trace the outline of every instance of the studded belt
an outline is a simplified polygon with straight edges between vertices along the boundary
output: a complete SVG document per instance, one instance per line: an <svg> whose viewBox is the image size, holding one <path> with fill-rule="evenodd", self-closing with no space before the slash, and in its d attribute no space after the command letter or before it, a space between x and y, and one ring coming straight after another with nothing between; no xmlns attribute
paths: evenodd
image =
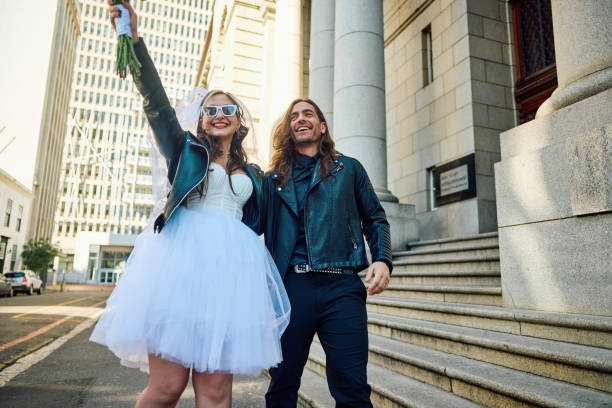
<svg viewBox="0 0 612 408"><path fill-rule="evenodd" d="M311 264L304 263L300 264L297 264L293 266L294 272L302 274L305 273L320 273L343 274L350 275L354 274L354 270L350 268L335 267L331 267L318 269L314 269L309 265Z"/></svg>

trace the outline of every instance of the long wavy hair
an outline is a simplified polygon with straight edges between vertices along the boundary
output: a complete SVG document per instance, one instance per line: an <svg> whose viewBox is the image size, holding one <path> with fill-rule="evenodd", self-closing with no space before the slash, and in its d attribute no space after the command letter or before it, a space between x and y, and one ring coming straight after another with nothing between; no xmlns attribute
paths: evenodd
<svg viewBox="0 0 612 408"><path fill-rule="evenodd" d="M245 169L247 162L247 157L246 152L242 144L250 129L246 125L245 116L240 104L236 98L231 94L227 92L219 90L211 90L205 96L201 105L205 106L210 98L215 95L222 94L228 97L237 107L236 115L239 122L239 127L233 135L230 146L229 157L225 170L230 175L237 169ZM205 141L209 148L210 162L221 156L222 152L220 143L217 138L207 134L199 122L197 132L197 137L201 140ZM206 178L196 189L202 197L206 193L208 182L208 172ZM229 180L231 190L235 194L230 176Z"/></svg>
<svg viewBox="0 0 612 408"><path fill-rule="evenodd" d="M320 122L327 122L322 111L315 102L308 98L299 98L292 101L285 113L282 119L275 129L273 135L273 145L274 151L270 165L270 169L277 172L280 178L281 185L284 186L288 183L290 174L295 161L297 152L295 143L290 126L292 110L297 103L304 102L313 106ZM325 133L322 133L318 146L318 153L320 157L320 163L318 171L320 178L324 177L330 174L331 167L337 155L334 142L330 133L329 126L327 126Z"/></svg>

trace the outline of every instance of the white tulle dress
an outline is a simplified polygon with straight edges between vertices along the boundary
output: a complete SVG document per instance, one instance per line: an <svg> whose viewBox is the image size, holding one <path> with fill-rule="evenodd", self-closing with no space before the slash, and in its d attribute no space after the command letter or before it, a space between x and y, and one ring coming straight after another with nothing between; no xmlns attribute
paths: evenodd
<svg viewBox="0 0 612 408"><path fill-rule="evenodd" d="M122 364L148 372L148 352L201 372L250 373L277 365L282 359L280 338L289 321L290 305L281 278L270 255L257 235L241 222L243 206L252 193L253 187L250 178L243 174L232 174L233 193L230 188L229 177L221 165L210 163L207 193L203 198L196 191L190 194L187 204L178 208L159 234L147 230L139 235L121 278L108 300L107 305L89 340L105 345L120 358Z"/></svg>

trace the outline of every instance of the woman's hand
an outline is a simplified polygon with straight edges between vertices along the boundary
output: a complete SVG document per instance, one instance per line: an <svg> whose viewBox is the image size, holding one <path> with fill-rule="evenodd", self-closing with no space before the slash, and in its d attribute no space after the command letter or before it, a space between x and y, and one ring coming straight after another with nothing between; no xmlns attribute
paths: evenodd
<svg viewBox="0 0 612 408"><path fill-rule="evenodd" d="M130 26L132 33L132 42L137 43L139 39L137 30L138 20L137 15L131 5L122 0L122 4L128 11L130 15ZM121 16L121 10L115 6L115 0L107 0L109 5L110 18L111 26L116 30L115 22L114 19Z"/></svg>

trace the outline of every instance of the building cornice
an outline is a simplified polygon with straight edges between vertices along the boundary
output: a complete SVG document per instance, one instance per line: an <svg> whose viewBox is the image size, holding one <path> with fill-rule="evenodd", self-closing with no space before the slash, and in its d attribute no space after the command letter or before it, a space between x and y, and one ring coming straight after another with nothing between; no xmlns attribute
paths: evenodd
<svg viewBox="0 0 612 408"><path fill-rule="evenodd" d="M14 185L17 187L30 198L33 198L33 194L31 190L29 189L15 178L8 173L2 169L0 167L0 179Z"/></svg>
<svg viewBox="0 0 612 408"><path fill-rule="evenodd" d="M270 19L275 19L276 13L276 5L274 1L266 0L264 0L260 6L260 17L261 17L263 21Z"/></svg>
<svg viewBox="0 0 612 408"><path fill-rule="evenodd" d="M386 47L406 29L428 6L434 2L434 0L422 0L422 2L416 6L413 4L406 6L407 1L397 7L394 13L399 13L402 7L414 7L405 19L400 23L398 27L387 36L385 37L384 42L384 47Z"/></svg>

